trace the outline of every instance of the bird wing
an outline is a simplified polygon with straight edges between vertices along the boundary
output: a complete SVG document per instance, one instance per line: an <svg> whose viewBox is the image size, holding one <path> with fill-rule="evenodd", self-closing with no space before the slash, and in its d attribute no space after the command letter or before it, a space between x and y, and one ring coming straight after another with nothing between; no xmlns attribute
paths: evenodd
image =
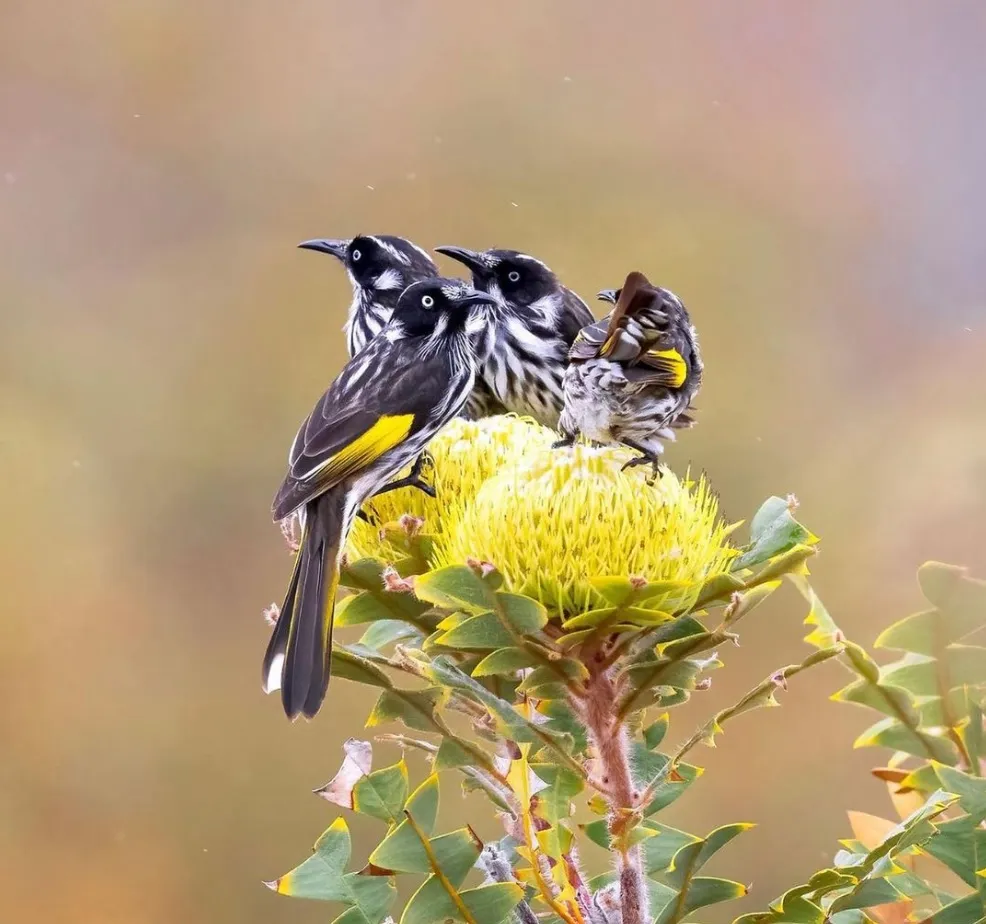
<svg viewBox="0 0 986 924"><path fill-rule="evenodd" d="M558 333L567 345L573 344L582 329L594 323L595 319L591 311L584 301L573 291L566 288L563 292L563 309L558 324Z"/></svg>
<svg viewBox="0 0 986 924"><path fill-rule="evenodd" d="M335 485L365 469L422 427L446 398L452 373L447 357L440 353L423 357L409 340L392 343L379 336L349 363L323 395L299 430L289 456L289 469L272 505L273 519L281 519Z"/></svg>

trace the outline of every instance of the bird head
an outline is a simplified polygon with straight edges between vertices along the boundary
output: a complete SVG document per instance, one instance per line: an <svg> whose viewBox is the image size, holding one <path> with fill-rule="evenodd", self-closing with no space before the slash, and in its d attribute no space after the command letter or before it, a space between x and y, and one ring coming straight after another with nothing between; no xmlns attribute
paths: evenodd
<svg viewBox="0 0 986 924"><path fill-rule="evenodd" d="M597 299L615 305L619 298L622 289L618 288L611 288L607 289L603 289L597 293Z"/></svg>
<svg viewBox="0 0 986 924"><path fill-rule="evenodd" d="M476 311L486 309L495 303L493 297L469 286L461 280L438 277L417 282L407 287L401 294L390 323L395 326L399 325L403 333L408 336L428 335L439 330L449 332L466 329Z"/></svg>
<svg viewBox="0 0 986 924"><path fill-rule="evenodd" d="M420 279L437 276L437 267L428 254L412 242L404 238L388 235L359 235L351 239L315 239L302 242L298 247L332 255L344 265L354 289L376 301L390 293L394 299L411 283Z"/></svg>
<svg viewBox="0 0 986 924"><path fill-rule="evenodd" d="M514 308L525 309L542 300L562 297L563 289L558 279L549 267L535 257L514 250L492 249L480 252L452 246L440 246L435 250L464 264L471 272L473 285L479 290L494 296L498 303Z"/></svg>

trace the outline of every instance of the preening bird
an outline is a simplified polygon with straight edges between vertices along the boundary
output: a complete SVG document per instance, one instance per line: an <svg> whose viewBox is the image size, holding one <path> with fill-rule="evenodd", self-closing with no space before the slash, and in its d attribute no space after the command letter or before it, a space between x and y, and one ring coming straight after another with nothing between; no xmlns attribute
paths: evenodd
<svg viewBox="0 0 986 924"><path fill-rule="evenodd" d="M315 716L323 700L329 679L334 604L339 578L339 563L352 523L361 505L373 495L394 486L393 476L418 456L437 431L459 413L473 387L477 365L472 342L473 332L493 299L458 280L437 278L416 282L404 290L390 319L376 338L348 362L303 423L290 449L288 472L274 500L271 513L277 522L300 510L302 527L300 547L285 598L264 658L263 682L266 693L280 688L284 710L290 719Z"/></svg>
<svg viewBox="0 0 986 924"><path fill-rule="evenodd" d="M608 316L582 329L568 354L570 363L564 377L564 409L558 427L570 443L579 435L600 443L621 443L642 453L626 465L651 463L657 472L664 439L674 439L673 430L691 426L695 422L689 412L690 403L701 387L703 368L697 337L686 308L674 293L651 284L642 273L630 272L622 289L601 291L598 297L615 304Z"/></svg>
<svg viewBox="0 0 986 924"><path fill-rule="evenodd" d="M388 235L359 235L351 240L317 239L302 242L298 247L333 255L344 265L352 285L353 299L345 328L349 355L354 356L366 346L388 321L404 289L414 282L439 276L437 267L427 252L406 238Z"/></svg>
<svg viewBox="0 0 986 924"><path fill-rule="evenodd" d="M501 409L528 416L550 427L557 426L563 403L562 379L567 363L568 351L580 330L595 320L588 307L577 294L562 285L552 271L539 259L517 251L494 249L478 252L458 247L442 246L435 250L464 264L471 272L474 287L492 296L498 302L488 334L489 357L480 367L480 376Z"/></svg>

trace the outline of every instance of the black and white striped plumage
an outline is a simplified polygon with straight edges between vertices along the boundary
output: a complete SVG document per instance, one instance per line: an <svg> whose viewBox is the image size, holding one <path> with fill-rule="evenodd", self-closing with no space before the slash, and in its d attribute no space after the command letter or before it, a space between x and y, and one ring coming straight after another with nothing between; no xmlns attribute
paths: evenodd
<svg viewBox="0 0 986 924"><path fill-rule="evenodd" d="M563 404L562 378L566 367L568 350L581 329L593 321L593 315L579 296L562 285L552 271L538 258L512 250L494 249L478 252L456 247L437 247L436 251L458 260L471 270L473 286L496 299L495 322L488 332L489 358L481 365L480 375L491 396L500 407L486 413L502 413L503 409L532 417L549 427L557 427Z"/></svg>
<svg viewBox="0 0 986 924"><path fill-rule="evenodd" d="M674 439L673 430L691 426L694 422L689 412L690 403L701 387L703 368L697 337L686 308L672 292L650 284L642 273L630 273L621 290L605 290L598 295L616 305L607 317L582 329L570 351L570 364L564 376L565 405L558 428L570 439L580 435L596 442L624 444L641 452L640 460L656 465L663 448L662 439Z"/></svg>
<svg viewBox="0 0 986 924"><path fill-rule="evenodd" d="M404 291L387 325L374 340L345 366L300 428L290 450L288 472L274 500L271 513L276 521L301 511L302 536L293 574L263 662L264 690L280 689L285 713L290 717L315 715L323 701L329 678L333 613L340 559L350 528L361 505L418 456L441 427L458 414L475 384L476 364L472 341L477 316L493 301L457 280L435 278L415 283Z"/></svg>
<svg viewBox="0 0 986 924"><path fill-rule="evenodd" d="M353 289L353 299L345 328L349 355L354 357L376 336L389 319L403 290L414 282L439 276L437 267L427 252L408 239L390 235L359 235L351 240L317 239L302 242L299 247L333 255L344 264Z"/></svg>

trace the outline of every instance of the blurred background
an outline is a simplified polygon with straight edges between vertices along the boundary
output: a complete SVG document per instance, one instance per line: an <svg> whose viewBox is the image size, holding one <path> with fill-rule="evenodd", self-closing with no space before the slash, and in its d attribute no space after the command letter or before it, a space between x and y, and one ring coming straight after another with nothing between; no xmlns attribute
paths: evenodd
<svg viewBox="0 0 986 924"><path fill-rule="evenodd" d="M797 492L803 520L825 539L813 580L839 623L865 644L889 621L921 607L913 570L928 557L986 571L986 65L986 9L980 3L812 2L597 3L581 0L295 2L9 1L0 4L0 547L5 613L0 626L0 918L28 922L310 922L331 920L333 908L276 897L260 884L297 864L336 812L308 792L336 772L342 739L359 732L372 697L340 680L316 723L291 726L259 686L266 603L282 596L291 562L267 511L297 425L343 361L348 282L333 259L294 249L303 238L391 232L425 245L506 246L537 254L586 297L637 267L684 298L699 328L708 368L698 426L670 450L671 465L707 469L729 518L748 517L767 494ZM826 700L847 676L833 664L797 680L778 711L756 713L730 726L718 749L696 755L708 772L665 820L699 832L734 819L760 823L714 870L753 882L752 911L827 861L848 830L846 809L892 814L885 792L867 773L886 756L850 747L871 716ZM775 667L803 658L803 603L789 587L752 619L710 692L671 729L676 741ZM481 818L483 803L460 802L451 784L444 805L449 823ZM356 823L356 859L370 842Z"/></svg>

